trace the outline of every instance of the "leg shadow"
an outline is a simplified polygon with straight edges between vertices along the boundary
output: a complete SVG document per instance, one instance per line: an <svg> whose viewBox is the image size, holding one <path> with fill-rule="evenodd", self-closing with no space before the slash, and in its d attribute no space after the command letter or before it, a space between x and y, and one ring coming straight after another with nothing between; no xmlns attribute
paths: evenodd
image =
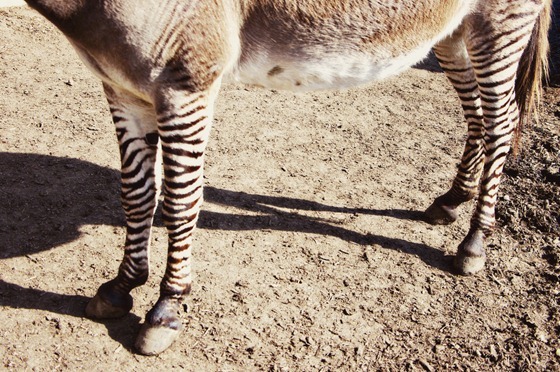
<svg viewBox="0 0 560 372"><path fill-rule="evenodd" d="M209 187L205 187L205 201L211 203L239 208L259 215L245 215L202 211L198 226L205 229L214 230L260 230L264 229L308 233L333 236L343 240L361 245L376 245L416 256L429 265L440 270L452 272L451 256L447 256L442 251L421 243L415 243L401 239L387 237L371 234L364 234L350 230L336 224L336 222L325 218L306 216L293 212L295 210L385 216L393 218L419 221L423 221L423 212L403 210L378 210L370 209L337 207L300 199L292 198L249 194L242 192L237 192ZM285 211L277 208L290 209L291 211Z"/></svg>
<svg viewBox="0 0 560 372"><path fill-rule="evenodd" d="M9 307L19 309L26 309L41 310L56 314L71 316L79 318L86 318L84 310L90 298L80 295L69 295L50 292L32 288L27 288L0 280L0 307ZM140 328L140 322L141 318L134 314L130 313L121 318L106 320L94 320L104 325L107 329L109 336L130 350L132 349L135 338Z"/></svg>

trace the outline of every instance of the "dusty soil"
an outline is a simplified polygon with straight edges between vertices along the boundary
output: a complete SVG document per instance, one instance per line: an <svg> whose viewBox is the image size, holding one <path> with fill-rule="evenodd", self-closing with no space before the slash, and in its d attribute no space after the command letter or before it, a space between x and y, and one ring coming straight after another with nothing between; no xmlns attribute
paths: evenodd
<svg viewBox="0 0 560 372"><path fill-rule="evenodd" d="M429 61L397 78L359 89L345 91L298 94L224 86L207 155L206 202L196 234L194 291L185 308L186 333L171 349L157 357L139 357L130 349L144 315L157 298L158 282L164 267L166 236L160 220L156 220L151 277L147 285L134 291L135 305L131 314L119 320L97 322L84 318L84 306L100 284L115 275L124 241L123 217L119 203L118 148L99 82L83 67L62 35L30 9L0 10L0 322L0 367L12 370L217 370L558 370L560 366L560 216L560 88L547 88L540 123L525 134L523 155L508 166L498 212L500 227L488 241L489 257L486 270L473 277L456 276L451 269L451 257L466 231L473 204L466 205L458 222L451 226L431 226L419 220L420 212L449 187L462 147L465 129L458 100L442 73Z"/></svg>

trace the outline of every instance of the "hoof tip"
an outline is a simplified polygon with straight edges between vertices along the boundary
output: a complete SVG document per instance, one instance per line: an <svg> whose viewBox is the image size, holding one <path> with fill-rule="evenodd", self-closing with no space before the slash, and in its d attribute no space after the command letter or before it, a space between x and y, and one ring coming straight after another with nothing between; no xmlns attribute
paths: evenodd
<svg viewBox="0 0 560 372"><path fill-rule="evenodd" d="M149 356L157 355L169 348L171 345L178 337L182 331L182 325L179 329L175 329L163 326L153 326L146 322L142 327L137 338L135 345L136 350L141 354Z"/></svg>
<svg viewBox="0 0 560 372"><path fill-rule="evenodd" d="M485 264L486 258L485 256L471 256L460 254L458 254L455 258L454 264L459 273L463 275L471 275L475 274L483 269Z"/></svg>

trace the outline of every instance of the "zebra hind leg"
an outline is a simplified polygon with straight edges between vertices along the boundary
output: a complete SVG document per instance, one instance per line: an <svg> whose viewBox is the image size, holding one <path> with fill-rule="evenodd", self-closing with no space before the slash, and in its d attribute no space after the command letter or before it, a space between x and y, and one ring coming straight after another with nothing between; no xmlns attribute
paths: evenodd
<svg viewBox="0 0 560 372"><path fill-rule="evenodd" d="M466 31L464 36L470 59L475 71L480 94L484 128L483 136L484 162L480 184L480 189L475 212L472 217L469 232L459 246L455 261L456 268L464 275L473 274L483 269L486 259L484 248L484 239L490 235L495 225L495 209L503 167L509 152L514 130L519 123L519 112L515 94L515 87L520 59L529 42L537 42L536 38L530 39L538 15L542 8L542 3L520 0L511 2L488 1L479 5L481 9L468 18L465 22Z"/></svg>
<svg viewBox="0 0 560 372"><path fill-rule="evenodd" d="M183 308L182 303L191 290L191 257L192 237L202 202L203 180L203 156L210 130L213 110L213 103L218 91L219 82L214 82L215 89L210 89L201 93L190 94L183 91L166 90L156 102L157 121L161 140L164 172L164 183L163 220L168 232L168 256L165 274L160 285L160 296L156 304L148 313L136 342L136 349L141 353L147 355L156 355L168 348L179 335L183 328L180 316Z"/></svg>
<svg viewBox="0 0 560 372"><path fill-rule="evenodd" d="M425 212L425 219L432 224L449 224L457 220L457 209L459 205L474 198L478 191L478 186L483 165L484 155L482 144L483 128L483 115L480 98L480 94L473 67L469 59L466 47L462 38L462 27L452 35L434 47L434 51L443 70L459 96L467 123L468 129L468 136L457 174L450 189L445 193L437 198Z"/></svg>
<svg viewBox="0 0 560 372"><path fill-rule="evenodd" d="M122 183L121 200L126 218L126 239L123 259L120 265L116 278L100 286L97 293L86 307L86 315L91 318L113 318L125 315L131 310L133 303L130 293L132 289L145 283L149 272L149 249L152 223L158 197L161 169L157 161L158 141L157 126L153 106L125 93L104 85L105 91L116 128L121 158L121 179Z"/></svg>

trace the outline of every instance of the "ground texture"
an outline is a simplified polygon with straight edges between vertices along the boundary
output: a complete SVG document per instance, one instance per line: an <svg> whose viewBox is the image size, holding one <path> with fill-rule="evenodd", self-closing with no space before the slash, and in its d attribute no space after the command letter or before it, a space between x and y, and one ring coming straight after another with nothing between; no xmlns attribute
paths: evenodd
<svg viewBox="0 0 560 372"><path fill-rule="evenodd" d="M84 318L84 306L100 284L114 276L121 257L124 238L123 217L119 202L118 147L99 82L83 67L61 34L28 8L0 10L0 314L0 368L18 370L172 370L335 370L558 370L560 366L560 161L560 88L547 87L540 122L525 133L522 155L508 164L498 210L499 228L487 242L489 257L486 269L474 277L457 276L451 269L452 254L466 232L473 204L463 206L460 219L452 226L431 226L419 220L421 212L450 185L466 132L459 103L444 75L430 62L388 81L349 91L297 94L223 86L207 156L205 205L196 236L193 292L184 308L185 333L170 349L156 358L135 355L131 347L144 315L157 298L159 280L164 268L166 234L158 218L156 222L150 281L134 292L135 304L131 314L119 320L97 322Z"/></svg>

